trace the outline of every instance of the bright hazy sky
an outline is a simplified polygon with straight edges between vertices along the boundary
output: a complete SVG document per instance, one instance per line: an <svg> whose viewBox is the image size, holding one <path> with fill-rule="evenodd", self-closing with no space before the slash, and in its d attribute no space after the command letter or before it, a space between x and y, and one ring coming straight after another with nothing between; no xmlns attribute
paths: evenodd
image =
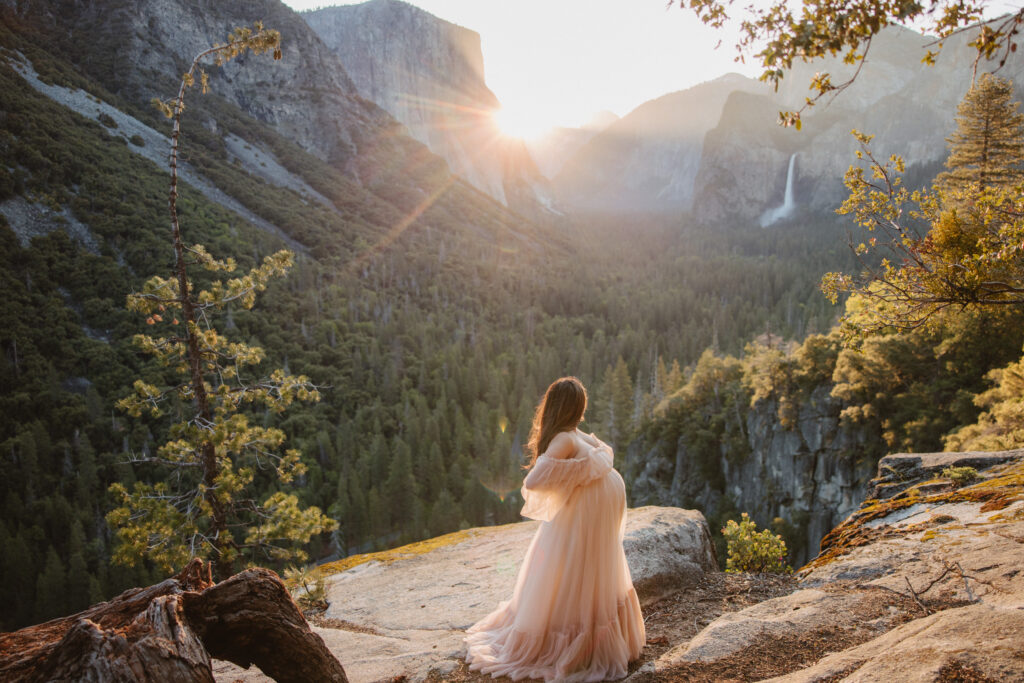
<svg viewBox="0 0 1024 683"><path fill-rule="evenodd" d="M558 125L577 126L589 120L596 113L605 109L621 116L646 101L699 83L734 70L754 77L760 72L751 66L734 63L734 41L703 26L690 11L667 6L666 0L410 0L414 4L443 19L476 31L481 37L486 81L509 115L523 123L525 128ZM357 2L321 0L283 0L297 10ZM723 45L713 49L720 38Z"/></svg>

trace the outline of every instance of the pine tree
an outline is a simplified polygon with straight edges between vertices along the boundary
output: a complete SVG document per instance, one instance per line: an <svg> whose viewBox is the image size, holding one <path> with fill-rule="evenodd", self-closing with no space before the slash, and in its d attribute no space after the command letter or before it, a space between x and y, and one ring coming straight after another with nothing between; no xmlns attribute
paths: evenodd
<svg viewBox="0 0 1024 683"><path fill-rule="evenodd" d="M44 568L37 581L34 619L40 622L45 621L65 613L66 599L66 578L63 564L52 546L48 550Z"/></svg>
<svg viewBox="0 0 1024 683"><path fill-rule="evenodd" d="M91 596L91 586L90 582L93 577L89 574L87 565L83 554L79 551L73 553L68 564L67 581L67 607L69 612L77 612L83 610L91 604L89 600Z"/></svg>
<svg viewBox="0 0 1024 683"><path fill-rule="evenodd" d="M634 420L634 394L633 383L623 356L619 356L610 376L610 383L605 385L605 390L608 394L610 420L608 424L610 439L618 457L624 456L626 447L633 436Z"/></svg>
<svg viewBox="0 0 1024 683"><path fill-rule="evenodd" d="M684 377L678 360L673 359L671 367L666 377L663 390L666 395L670 396L683 386L685 378Z"/></svg>
<svg viewBox="0 0 1024 683"><path fill-rule="evenodd" d="M396 438L393 442L393 454L384 488L384 494L386 502L391 509L392 521L398 528L403 528L407 522L412 521L414 510L414 504L417 494L412 468L411 450L403 440Z"/></svg>
<svg viewBox="0 0 1024 683"><path fill-rule="evenodd" d="M950 146L950 153L945 165L949 170L939 175L936 180L940 188L947 192L972 187L975 191L1014 185L1024 180L1024 115L1019 112L1019 103L1013 99L1013 84L1009 80L986 73L981 75L959 104L956 118L957 128L947 140Z"/></svg>
<svg viewBox="0 0 1024 683"><path fill-rule="evenodd" d="M460 522L460 509L454 498L446 489L442 489L431 507L428 523L431 535L439 535L458 530Z"/></svg>
<svg viewBox="0 0 1024 683"><path fill-rule="evenodd" d="M133 459L160 469L155 483L136 482L131 490L120 482L109 489L120 505L108 513L107 521L118 539L112 560L132 567L144 558L171 572L196 555L213 559L219 579L229 576L242 552L254 559L305 560L304 546L315 534L332 530L336 524L315 507L301 509L296 495L278 490L260 502L252 491L257 469L271 469L283 485L306 472L297 450L277 451L286 438L282 430L251 425L241 407L261 403L267 410L280 412L295 401L317 401L320 395L307 378L276 370L262 380L244 376L245 368L259 363L265 354L261 348L227 340L211 324L231 306L251 309L270 279L284 274L292 263L292 254L284 250L265 258L262 263L240 277L214 281L198 291L187 270L192 265L213 272L232 273L237 269L233 259L217 260L201 245L185 246L177 213L177 154L185 91L195 83L197 73L205 92L208 76L199 66L202 59L211 54L218 65L249 50L255 54L271 50L280 58L280 35L257 24L255 30L240 28L231 33L226 44L210 48L197 55L182 80L176 99L155 104L173 121L170 195L171 233L175 257L173 277L150 277L141 291L128 295L128 309L148 317L145 321L166 335L135 335L136 346L185 378L179 385L161 387L136 379L133 393L118 402L119 407L135 418L145 413L158 419L170 405L187 416L170 427L170 440L150 455L143 453Z"/></svg>
<svg viewBox="0 0 1024 683"><path fill-rule="evenodd" d="M857 255L875 254L876 258L864 258L860 274L827 273L822 280L821 289L834 304L843 292L853 294L842 320L842 329L848 340L879 332L914 329L937 321L939 313L953 307L991 310L1024 304L1024 259L1019 258L1024 239L1024 198L1019 189L1024 183L1024 116L1018 112L1010 81L984 74L963 100L958 110L957 131L950 137L951 153L946 163L949 170L938 177L932 191L909 191L903 184L904 160L895 154L883 163L868 148L872 136L852 131L861 146L856 158L868 161L867 167L850 166L844 180L851 193L838 212L853 216L857 224L876 234L857 246L851 245ZM921 236L920 223L931 224L926 235Z"/></svg>

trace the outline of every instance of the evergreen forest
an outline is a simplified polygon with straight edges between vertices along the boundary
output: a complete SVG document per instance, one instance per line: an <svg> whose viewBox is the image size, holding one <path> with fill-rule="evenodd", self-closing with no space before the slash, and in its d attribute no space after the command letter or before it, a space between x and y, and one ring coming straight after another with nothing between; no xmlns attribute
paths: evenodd
<svg viewBox="0 0 1024 683"><path fill-rule="evenodd" d="M833 304L819 289L823 273L861 267L848 242L849 217L801 212L774 226L704 224L690 215L578 215L531 222L453 176L419 144L398 136L377 144L359 162L372 183L355 183L342 166L317 158L223 98L213 90L193 97L184 119L182 145L187 162L256 217L281 228L276 234L223 207L187 181L180 184L178 202L185 239L248 270L283 247L295 252L295 266L261 293L253 309L229 305L216 327L228 338L265 349L261 367L306 376L318 388L319 402L293 404L284 412L245 407L251 423L282 430L306 469L287 489L337 522L336 529L314 536L304 548L311 563L394 546L464 528L518 521L524 446L536 403L553 378L575 374L589 389L585 428L603 436L624 459L637 439L689 442L705 454L702 477L721 482L720 454L743 458L735 436L751 406L771 399L784 426L788 407L824 386L845 404L844 417L880 438L871 459L888 452L1017 446L1014 437L992 428L1019 378L1023 314L1018 307L949 309L928 325L851 342L838 326L846 295ZM104 46L64 42L45 29L10 17L0 28L0 204L54 219L66 229L17 234L0 215L0 508L0 628L11 629L73 612L124 590L164 578L166 572L151 562L113 563L115 538L106 516L117 504L110 485L158 481L169 475L159 463L139 463L168 440L171 417L131 416L116 407L138 379L160 384L168 370L138 351L131 338L154 327L124 304L153 275L170 275L173 260L167 214L168 170L138 155L115 121L89 120L36 91L16 67L22 55L45 83L84 90L159 131L168 127L161 113L118 90ZM281 164L329 202L263 180L230 154L223 141L228 132L272 153ZM257 470L253 484L262 499L281 489L280 480ZM253 551L240 561L284 570L284 560ZM168 75L158 88L172 94L175 80ZM273 69L255 58L245 68Z"/></svg>

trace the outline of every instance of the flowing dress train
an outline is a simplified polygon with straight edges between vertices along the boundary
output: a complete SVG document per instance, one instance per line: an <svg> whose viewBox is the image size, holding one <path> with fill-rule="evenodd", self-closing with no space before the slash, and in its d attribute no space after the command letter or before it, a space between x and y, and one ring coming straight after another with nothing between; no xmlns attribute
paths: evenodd
<svg viewBox="0 0 1024 683"><path fill-rule="evenodd" d="M514 679L535 678L547 681L592 682L625 677L628 662L638 657L645 643L644 622L622 546L625 523L625 488L621 476L613 468L612 449L594 437L571 432L577 449L571 458L555 459L543 453L526 477L522 490L525 502L523 516L543 521L530 545L518 575L512 597L467 631L467 661L473 670Z"/></svg>

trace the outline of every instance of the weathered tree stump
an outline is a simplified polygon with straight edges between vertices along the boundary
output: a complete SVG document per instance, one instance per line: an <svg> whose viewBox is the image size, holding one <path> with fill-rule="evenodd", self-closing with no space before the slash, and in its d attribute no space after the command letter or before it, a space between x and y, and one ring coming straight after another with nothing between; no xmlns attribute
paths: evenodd
<svg viewBox="0 0 1024 683"><path fill-rule="evenodd" d="M0 635L0 679L7 681L197 681L212 682L211 655L246 668L253 664L278 682L327 681L348 683L342 666L310 628L277 575L267 569L248 569L216 585L210 580L210 566L195 558L179 575L149 587L130 590L80 613Z"/></svg>

